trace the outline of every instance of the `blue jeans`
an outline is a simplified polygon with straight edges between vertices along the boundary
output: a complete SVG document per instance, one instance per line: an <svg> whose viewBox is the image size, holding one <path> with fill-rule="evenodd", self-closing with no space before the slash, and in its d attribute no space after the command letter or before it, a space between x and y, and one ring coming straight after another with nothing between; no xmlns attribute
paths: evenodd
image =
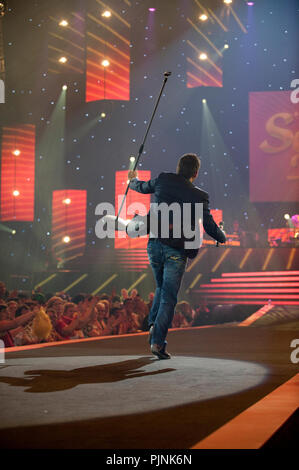
<svg viewBox="0 0 299 470"><path fill-rule="evenodd" d="M149 259L153 272L156 283L156 291L152 307L149 316L149 326L154 325L152 337L152 343L162 347L166 344L166 338L168 330L172 323L175 307L177 303L177 296L185 269L187 258L184 252L178 250L161 243L158 239L150 239L148 243L147 250Z"/></svg>

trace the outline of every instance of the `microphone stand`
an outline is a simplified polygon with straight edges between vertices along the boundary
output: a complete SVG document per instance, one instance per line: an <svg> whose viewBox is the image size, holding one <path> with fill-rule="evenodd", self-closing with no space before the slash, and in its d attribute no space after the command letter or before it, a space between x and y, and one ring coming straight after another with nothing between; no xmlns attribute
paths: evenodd
<svg viewBox="0 0 299 470"><path fill-rule="evenodd" d="M171 74L171 72L165 72L164 75L164 79L163 84L158 97L154 110L147 129L142 143L139 149L138 155L135 161L133 171L135 171L137 167L138 163L143 152L146 140L151 126L157 109L163 92L165 86L168 79ZM116 218L116 222L117 222L123 207L129 188L130 182L129 182L127 186L125 194L118 212L118 214Z"/></svg>

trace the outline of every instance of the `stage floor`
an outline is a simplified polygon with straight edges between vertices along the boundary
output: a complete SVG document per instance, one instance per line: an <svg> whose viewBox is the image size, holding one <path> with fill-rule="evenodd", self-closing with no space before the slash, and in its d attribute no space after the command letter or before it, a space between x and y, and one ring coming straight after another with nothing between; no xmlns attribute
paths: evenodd
<svg viewBox="0 0 299 470"><path fill-rule="evenodd" d="M5 364L0 366L0 448L64 448L133 449L186 449L190 448L271 393L298 373L298 365L291 362L291 341L299 336L299 331L285 325L272 327L239 327L237 324L169 331L168 341L172 360L160 361L150 354L146 334L142 334L78 341L34 349L6 352ZM267 420L267 411L258 419Z"/></svg>

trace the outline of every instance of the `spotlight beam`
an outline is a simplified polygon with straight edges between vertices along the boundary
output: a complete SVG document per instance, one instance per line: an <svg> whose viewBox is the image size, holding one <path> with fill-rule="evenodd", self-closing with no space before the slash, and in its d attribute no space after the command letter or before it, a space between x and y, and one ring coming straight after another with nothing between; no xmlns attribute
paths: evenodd
<svg viewBox="0 0 299 470"><path fill-rule="evenodd" d="M209 8L208 9L208 10L210 14L216 21L223 30L223 31L228 32L228 28L224 25L214 12Z"/></svg>
<svg viewBox="0 0 299 470"><path fill-rule="evenodd" d="M193 65L193 66L199 70L217 84L217 86L221 87L222 85L217 79L203 68L199 65L195 63L192 59L188 58L187 57L187 61Z"/></svg>
<svg viewBox="0 0 299 470"><path fill-rule="evenodd" d="M230 4L229 6L229 9L234 17L236 21L240 27L241 29L245 34L249 32L247 30L244 26L241 21L238 17L233 8Z"/></svg>
<svg viewBox="0 0 299 470"><path fill-rule="evenodd" d="M108 7L105 3L100 0L96 0L96 1L99 5L107 10L109 9L113 16L117 18L119 20L129 28L132 26L114 10L109 6L109 8Z"/></svg>
<svg viewBox="0 0 299 470"><path fill-rule="evenodd" d="M208 43L217 53L221 58L223 55L219 49L213 44L205 34L201 32L199 28L194 24L190 18L187 18L187 20L192 27L205 39Z"/></svg>

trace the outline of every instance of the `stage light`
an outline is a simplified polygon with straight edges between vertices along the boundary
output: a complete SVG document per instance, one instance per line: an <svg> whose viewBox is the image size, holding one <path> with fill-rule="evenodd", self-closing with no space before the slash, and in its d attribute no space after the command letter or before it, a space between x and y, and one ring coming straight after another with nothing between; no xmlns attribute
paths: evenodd
<svg viewBox="0 0 299 470"><path fill-rule="evenodd" d="M206 104L205 103L208 101L206 99L202 99L202 103Z"/></svg>
<svg viewBox="0 0 299 470"><path fill-rule="evenodd" d="M14 235L16 234L16 230L12 230L11 232L13 236Z"/></svg>
<svg viewBox="0 0 299 470"><path fill-rule="evenodd" d="M206 21L208 18L209 17L205 14L203 14L199 16L199 19L202 21Z"/></svg>
<svg viewBox="0 0 299 470"><path fill-rule="evenodd" d="M69 88L68 87L67 85L63 85L62 88L63 91L65 91Z"/></svg>
<svg viewBox="0 0 299 470"><path fill-rule="evenodd" d="M227 45L226 43L224 46L224 49L228 49L229 47L228 43Z"/></svg>
<svg viewBox="0 0 299 470"><path fill-rule="evenodd" d="M66 27L67 27L69 23L68 22L67 20L62 20L61 22L60 20L59 26Z"/></svg>
<svg viewBox="0 0 299 470"><path fill-rule="evenodd" d="M102 112L100 116L102 117L100 118L105 118L106 117L106 113Z"/></svg>
<svg viewBox="0 0 299 470"><path fill-rule="evenodd" d="M18 156L22 153L21 152L19 149L15 149L12 153L14 154L12 155Z"/></svg>
<svg viewBox="0 0 299 470"><path fill-rule="evenodd" d="M108 67L110 64L109 60L105 59L104 59L101 64L102 64L103 67Z"/></svg>
<svg viewBox="0 0 299 470"><path fill-rule="evenodd" d="M284 217L287 221L288 220L290 219L290 215L289 214L285 214Z"/></svg>
<svg viewBox="0 0 299 470"><path fill-rule="evenodd" d="M13 194L14 197L18 197L20 194L21 193L17 190L14 190L12 194Z"/></svg>
<svg viewBox="0 0 299 470"><path fill-rule="evenodd" d="M252 1L248 1L247 4L249 6L253 6L254 4L254 2Z"/></svg>
<svg viewBox="0 0 299 470"><path fill-rule="evenodd" d="M62 56L61 58L60 56L59 62L64 64L65 63L66 63L68 59L66 57Z"/></svg>
<svg viewBox="0 0 299 470"><path fill-rule="evenodd" d="M130 157L130 162L133 163L135 162L135 157L133 156Z"/></svg>
<svg viewBox="0 0 299 470"><path fill-rule="evenodd" d="M111 12L107 10L103 12L102 15L102 16L106 18L110 18L111 16Z"/></svg>
<svg viewBox="0 0 299 470"><path fill-rule="evenodd" d="M225 4L231 4L232 2L232 0L223 0Z"/></svg>
<svg viewBox="0 0 299 470"><path fill-rule="evenodd" d="M63 203L68 205L71 204L71 199L69 198L67 198L63 200Z"/></svg>
<svg viewBox="0 0 299 470"><path fill-rule="evenodd" d="M206 60L208 57L206 53L202 53L199 55L199 59L202 60Z"/></svg>
<svg viewBox="0 0 299 470"><path fill-rule="evenodd" d="M151 6L148 10L151 12L155 12L156 10L156 8L152 7Z"/></svg>
<svg viewBox="0 0 299 470"><path fill-rule="evenodd" d="M65 236L64 238L63 236L63 242L65 243L69 243L71 240L69 236Z"/></svg>
<svg viewBox="0 0 299 470"><path fill-rule="evenodd" d="M5 15L6 9L6 3L5 1L1 1L0 4L0 17L3 17Z"/></svg>

